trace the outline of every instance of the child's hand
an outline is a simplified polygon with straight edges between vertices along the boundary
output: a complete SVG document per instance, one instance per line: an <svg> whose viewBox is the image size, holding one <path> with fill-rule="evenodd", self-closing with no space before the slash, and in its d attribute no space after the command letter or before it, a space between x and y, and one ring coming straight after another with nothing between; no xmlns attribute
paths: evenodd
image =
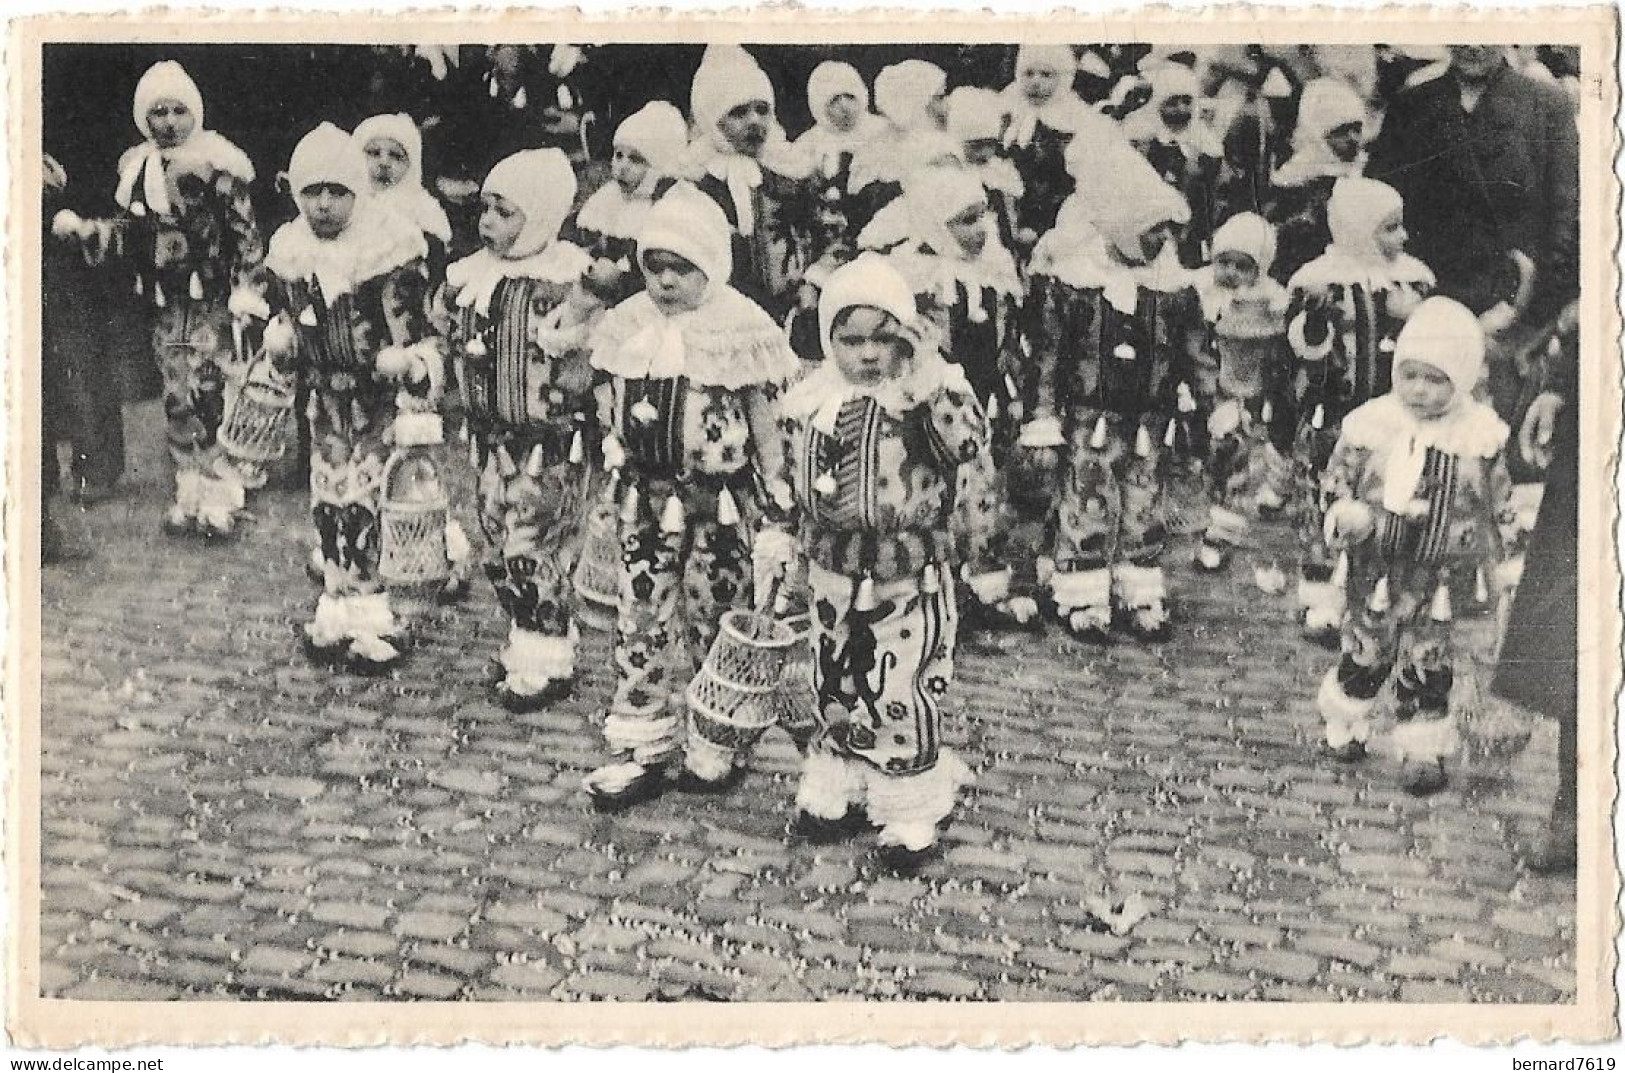
<svg viewBox="0 0 1625 1073"><path fill-rule="evenodd" d="M1541 469L1547 468L1551 460L1550 444L1556 429L1556 422L1565 402L1561 396L1548 392L1540 395L1532 402L1520 427L1518 441L1520 451L1524 458Z"/></svg>
<svg viewBox="0 0 1625 1073"><path fill-rule="evenodd" d="M1375 516L1367 504L1351 499L1339 499L1331 504L1326 513L1322 530L1328 547L1341 548L1360 543L1370 537L1375 532Z"/></svg>
<svg viewBox="0 0 1625 1073"><path fill-rule="evenodd" d="M83 238L87 222L71 209L62 209L53 216L51 228L53 236L60 239Z"/></svg>

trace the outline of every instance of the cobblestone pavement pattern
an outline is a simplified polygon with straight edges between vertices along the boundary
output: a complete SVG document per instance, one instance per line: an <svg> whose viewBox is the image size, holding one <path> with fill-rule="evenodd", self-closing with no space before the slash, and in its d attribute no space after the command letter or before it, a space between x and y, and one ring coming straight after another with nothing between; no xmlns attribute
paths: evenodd
<svg viewBox="0 0 1625 1073"><path fill-rule="evenodd" d="M1573 1001L1574 883L1531 876L1516 861L1549 801L1553 736L1545 726L1516 760L1458 763L1450 790L1424 801L1399 792L1387 761L1345 771L1317 758L1312 691L1329 655L1298 640L1286 600L1261 597L1242 568L1215 582L1180 567L1172 580L1182 619L1170 644L1085 649L1059 634L968 638L944 734L978 771L945 842L945 857L911 880L877 873L866 841L820 848L786 840L798 757L780 731L765 738L744 788L721 800L672 795L618 818L593 813L578 786L600 755L591 719L608 694L606 637L586 633L583 688L560 709L516 718L489 703L478 683L503 631L489 590L429 617L423 640L394 679L366 680L315 670L295 654L292 629L315 599L302 571L304 496L267 493L237 544L184 550L158 533L161 482L152 403L128 414L140 469L124 497L69 519L97 546L94 561L45 571L43 600L42 989L72 999L920 999L1030 1000L1251 998L1280 1000ZM1088 899L1103 892L1113 903L1138 892L1153 911L1124 935L1103 927Z"/></svg>

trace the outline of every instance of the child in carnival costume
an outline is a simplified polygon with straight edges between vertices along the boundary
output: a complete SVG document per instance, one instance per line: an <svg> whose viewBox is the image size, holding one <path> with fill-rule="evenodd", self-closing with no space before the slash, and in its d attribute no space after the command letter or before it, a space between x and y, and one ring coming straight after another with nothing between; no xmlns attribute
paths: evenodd
<svg viewBox="0 0 1625 1073"><path fill-rule="evenodd" d="M1191 210L1192 222L1183 229L1178 245L1181 263L1193 268L1205 263L1207 246L1217 226L1215 196L1224 150L1221 141L1197 114L1197 102L1202 99L1196 73L1178 62L1165 62L1149 73L1151 97L1147 104L1124 121L1125 133L1158 173L1185 198Z"/></svg>
<svg viewBox="0 0 1625 1073"><path fill-rule="evenodd" d="M499 162L482 183L481 250L449 266L443 303L450 321L448 336L477 471L480 521L490 552L485 570L509 619L509 638L492 667L497 699L512 711L533 711L570 693L576 677L573 568L581 549L581 529L594 482L598 442L593 376L585 348L586 320L595 303L581 287L591 256L557 236L576 196L576 179L566 154L558 149L524 150Z"/></svg>
<svg viewBox="0 0 1625 1073"><path fill-rule="evenodd" d="M1323 253L1332 240L1328 220L1328 203L1337 181L1362 175L1366 162L1364 140L1369 118L1365 101L1344 79L1327 77L1308 82L1301 94L1290 156L1273 174L1264 213L1279 228L1280 254L1276 271L1279 279L1289 280L1298 270Z"/></svg>
<svg viewBox="0 0 1625 1073"><path fill-rule="evenodd" d="M794 303L805 256L782 219L786 203L799 197L803 163L793 151L776 119L773 86L755 60L740 46L716 45L707 48L691 85L691 117L698 136L691 146L687 176L720 207L731 226L733 273L728 284L781 320Z"/></svg>
<svg viewBox="0 0 1625 1073"><path fill-rule="evenodd" d="M234 328L232 295L239 281L254 269L264 253L248 190L255 173L247 156L231 142L204 126L203 102L198 87L178 63L163 60L144 73L134 93L134 121L147 140L122 154L115 198L124 215L114 223L115 238L136 266L135 288L151 312L153 353L163 377L167 443L176 471L176 496L163 521L166 532L221 537L232 535L247 489L264 483L264 474L253 467L237 468L216 440L226 413L230 376L238 375L239 326Z"/></svg>
<svg viewBox="0 0 1625 1073"><path fill-rule="evenodd" d="M374 201L410 219L423 233L430 252L429 261L434 282L442 281L452 235L451 225L442 205L423 185L422 136L411 115L396 113L377 115L362 121L352 134L366 158L371 195Z"/></svg>
<svg viewBox="0 0 1625 1073"><path fill-rule="evenodd" d="M1459 743L1449 700L1452 686L1450 572L1475 569L1485 558L1500 559L1507 535L1516 524L1504 456L1509 430L1489 406L1471 397L1482 370L1484 339L1477 317L1453 300L1436 297L1422 301L1398 337L1392 390L1361 405L1346 416L1323 483L1331 503L1325 515L1326 540L1346 553L1348 611L1342 623L1340 659L1323 680L1316 700L1325 721L1325 750L1336 759L1354 763L1365 755L1377 695L1392 675L1396 705L1391 745L1401 763L1400 780L1405 790L1422 796L1446 785L1445 761Z"/></svg>
<svg viewBox="0 0 1625 1073"><path fill-rule="evenodd" d="M773 486L776 499L794 501L794 554L804 557L811 592L815 690L823 720L803 760L794 832L818 841L840 837L865 820L878 827L883 862L910 871L930 856L969 769L941 740L941 702L952 679L957 619L953 577L962 565L978 584L1008 586L1008 571L986 555L999 516L987 422L962 369L942 359L917 313L912 288L883 257L867 253L834 273L821 294L819 316L827 361L788 393L781 413L782 468ZM758 571L768 572L793 553L787 534L768 528L757 538Z"/></svg>
<svg viewBox="0 0 1625 1073"><path fill-rule="evenodd" d="M1203 372L1214 381L1200 393L1216 399L1208 423L1210 451L1206 471L1210 503L1209 522L1197 552L1197 566L1208 571L1222 570L1234 548L1247 540L1250 507L1268 514L1282 507L1287 464L1271 440L1290 354L1285 345L1285 318L1289 292L1268 274L1277 248L1274 228L1257 213L1240 213L1224 223L1212 238L1213 263L1196 273L1196 284L1209 339L1208 351L1217 367Z"/></svg>
<svg viewBox="0 0 1625 1073"><path fill-rule="evenodd" d="M750 540L766 473L776 472L779 441L774 426L778 400L800 369L780 327L763 309L730 286L733 231L716 203L687 183L680 183L651 208L638 244L646 289L605 313L591 337L592 364L608 380L598 388L606 465L617 472L622 498L619 522L622 563L614 647L615 686L603 730L612 761L587 775L584 786L599 806L618 807L663 791L675 765L683 787L704 792L726 789L743 773L742 758L688 747L683 690L714 638L723 612L751 603Z"/></svg>
<svg viewBox="0 0 1625 1073"><path fill-rule="evenodd" d="M947 75L939 66L923 60L909 59L886 67L875 77L875 106L891 129L873 144L869 158L858 162L865 174L891 186L894 197L912 172L921 168L942 163L956 155L956 147L946 132Z"/></svg>
<svg viewBox="0 0 1625 1073"><path fill-rule="evenodd" d="M1299 535L1300 552L1298 597L1305 635L1321 643L1334 645L1343 616L1342 583L1336 575L1336 558L1323 540L1324 493L1321 477L1345 414L1390 390L1396 336L1412 311L1434 288L1434 275L1422 262L1404 252L1403 200L1388 185L1361 177L1338 181L1327 206L1332 242L1325 252L1296 273L1289 284L1288 340L1296 359L1297 433L1293 446L1289 500Z"/></svg>
<svg viewBox="0 0 1625 1073"><path fill-rule="evenodd" d="M592 261L583 284L606 309L626 299L642 287L643 280L635 264L637 237L648 212L679 171L687 148L687 125L678 108L664 101L653 101L622 121L615 131L609 181L593 192L565 227L561 236L590 254Z"/></svg>
<svg viewBox="0 0 1625 1073"><path fill-rule="evenodd" d="M1017 207L1022 201L1024 188L1020 174L1003 150L1002 137L1006 121L1003 99L995 91L978 87L960 87L948 95L948 133L959 148L958 159L977 175L987 193L988 204L996 224L999 243L1014 254L1024 257L1031 251L1017 242Z"/></svg>
<svg viewBox="0 0 1625 1073"><path fill-rule="evenodd" d="M1008 120L1004 135L1005 151L1019 172L1025 192L1018 206L1017 242L1024 252L1054 227L1059 207L1075 187L1065 159L1067 147L1075 142L1083 146L1109 146L1124 141L1116 123L1087 106L1072 88L1077 71L1077 58L1069 45L1022 45L1017 53L1014 80L1003 90Z"/></svg>
<svg viewBox="0 0 1625 1073"><path fill-rule="evenodd" d="M445 364L440 341L431 327L428 252L422 231L409 219L381 207L364 194L368 186L366 160L350 135L326 122L302 138L289 161L288 179L302 214L273 235L265 263L271 319L265 330L265 348L283 369L305 375L310 391L312 515L322 564L323 588L313 619L302 629L307 652L319 661L345 660L357 672L380 673L401 659L402 630L379 579L381 485L385 463L400 430L434 432ZM448 534L447 551L455 555L459 542Z"/></svg>
<svg viewBox="0 0 1625 1073"><path fill-rule="evenodd" d="M1163 504L1170 472L1193 441L1197 418L1196 372L1204 335L1199 300L1171 245L1173 234L1190 218L1184 201L1131 146L1105 150L1090 206L1069 218L1089 221L1076 236L1046 235L1030 286L1027 331L1034 354L1020 384L1029 419L1017 439L1025 467L1054 473L1054 496L1046 534L1052 551L1038 561L1040 581L1048 584L1059 619L1071 633L1091 641L1107 640L1115 606L1127 617L1130 633L1143 640L1162 640L1167 634L1166 590L1161 561L1168 538Z"/></svg>

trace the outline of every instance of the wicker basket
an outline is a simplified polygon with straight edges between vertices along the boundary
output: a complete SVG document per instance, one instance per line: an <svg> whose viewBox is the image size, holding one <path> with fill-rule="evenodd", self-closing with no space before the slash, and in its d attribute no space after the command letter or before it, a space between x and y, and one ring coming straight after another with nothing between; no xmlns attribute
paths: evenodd
<svg viewBox="0 0 1625 1073"><path fill-rule="evenodd" d="M284 457L294 433L295 392L293 386L282 378L268 359L262 359L249 370L247 378L227 409L218 436L221 447L233 460L255 467L263 467Z"/></svg>
<svg viewBox="0 0 1625 1073"><path fill-rule="evenodd" d="M813 656L810 615L799 615L784 621L784 626L792 631L794 639L786 655L778 686L770 699L776 723L785 730L798 745L804 747L817 731L820 721L813 676Z"/></svg>
<svg viewBox="0 0 1625 1073"><path fill-rule="evenodd" d="M583 542L573 579L579 600L576 615L577 621L591 628L607 631L614 629L617 611L620 579L622 567L616 509L611 496L606 495L589 508L583 536Z"/></svg>
<svg viewBox="0 0 1625 1073"><path fill-rule="evenodd" d="M402 475L409 473L407 462L427 462L424 457L413 452L401 451L391 456L385 468L382 483L379 577L388 584L411 585L445 581L450 573L446 536L449 504L442 487L436 482L437 493L426 497L403 496Z"/></svg>
<svg viewBox="0 0 1625 1073"><path fill-rule="evenodd" d="M785 624L772 621L767 615L745 610L732 610L723 615L716 640L686 692L690 735L717 749L733 752L747 751L778 719L778 708L775 702L787 659L800 636Z"/></svg>

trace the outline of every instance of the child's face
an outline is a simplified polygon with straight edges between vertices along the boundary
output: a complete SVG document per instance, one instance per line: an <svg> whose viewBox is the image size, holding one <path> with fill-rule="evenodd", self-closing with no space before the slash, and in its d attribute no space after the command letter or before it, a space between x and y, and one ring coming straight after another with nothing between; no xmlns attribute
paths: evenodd
<svg viewBox="0 0 1625 1073"><path fill-rule="evenodd" d="M753 100L736 106L719 120L718 126L728 146L736 153L753 158L759 155L766 142L773 113L771 104L764 100Z"/></svg>
<svg viewBox="0 0 1625 1073"><path fill-rule="evenodd" d="M346 187L331 183L318 183L304 188L299 192L298 199L301 211L311 229L319 238L330 239L338 236L348 225L356 205L356 194Z"/></svg>
<svg viewBox="0 0 1625 1073"><path fill-rule="evenodd" d="M1252 286L1258 280L1259 268L1253 257L1238 251L1222 251L1213 257L1214 282L1221 288L1227 290L1237 290Z"/></svg>
<svg viewBox="0 0 1625 1073"><path fill-rule="evenodd" d="M1449 377L1441 370L1432 365L1416 360L1406 360L1398 363L1394 372L1394 390L1407 411L1418 420L1426 421L1440 418L1450 410L1455 394L1455 388Z"/></svg>
<svg viewBox="0 0 1625 1073"><path fill-rule="evenodd" d="M698 309L702 302L708 283L705 273L690 261L670 251L655 249L647 252L642 259L642 267L648 291L657 308L667 316Z"/></svg>
<svg viewBox="0 0 1625 1073"><path fill-rule="evenodd" d="M1363 137L1363 124L1357 121L1335 127L1325 135L1325 142L1336 158L1344 163L1351 163L1356 160L1362 147Z"/></svg>
<svg viewBox="0 0 1625 1073"><path fill-rule="evenodd" d="M635 149L624 145L616 145L611 164L611 177L626 194L632 194L644 183L650 169L650 162Z"/></svg>
<svg viewBox="0 0 1625 1073"><path fill-rule="evenodd" d="M1041 107L1049 102L1059 89L1061 76L1059 71L1042 67L1027 67L1019 73L1020 91L1029 104L1035 107Z"/></svg>
<svg viewBox="0 0 1625 1073"><path fill-rule="evenodd" d="M154 102L147 112L148 127L154 140L161 149L175 148L185 142L196 128L197 118L184 102L171 98L163 98Z"/></svg>
<svg viewBox="0 0 1625 1073"><path fill-rule="evenodd" d="M890 314L874 307L858 306L847 310L837 319L831 334L831 357L843 377L852 384L872 386L901 375L911 348L901 333L898 321Z"/></svg>
<svg viewBox="0 0 1625 1073"><path fill-rule="evenodd" d="M975 203L965 208L945 222L946 228L958 246L961 254L967 257L979 256L987 243L987 230L985 222L987 208L985 203Z"/></svg>
<svg viewBox="0 0 1625 1073"><path fill-rule="evenodd" d="M368 140L364 148L370 179L375 190L385 190L395 186L407 175L410 162L407 150L400 142L388 137L376 137Z"/></svg>
<svg viewBox="0 0 1625 1073"><path fill-rule="evenodd" d="M511 201L497 194L484 194L482 198L482 211L479 221L479 235L484 246L498 257L505 256L513 247L523 230L527 221L525 212Z"/></svg>
<svg viewBox="0 0 1625 1073"><path fill-rule="evenodd" d="M1168 129L1176 132L1184 130L1191 122L1193 115L1193 101L1189 95L1175 95L1167 98L1162 102L1159 110L1161 118Z"/></svg>
<svg viewBox="0 0 1625 1073"><path fill-rule="evenodd" d="M824 118L835 132L846 133L852 131L857 125L861 112L857 96L847 93L834 95L825 107Z"/></svg>
<svg viewBox="0 0 1625 1073"><path fill-rule="evenodd" d="M975 167L981 167L992 161L998 154L1001 144L999 138L994 137L965 140L963 144L963 155L966 164Z"/></svg>
<svg viewBox="0 0 1625 1073"><path fill-rule="evenodd" d="M1403 254L1408 235L1404 226L1402 211L1396 210L1381 221L1375 234L1375 241L1377 248L1382 255L1390 260L1396 260Z"/></svg>

